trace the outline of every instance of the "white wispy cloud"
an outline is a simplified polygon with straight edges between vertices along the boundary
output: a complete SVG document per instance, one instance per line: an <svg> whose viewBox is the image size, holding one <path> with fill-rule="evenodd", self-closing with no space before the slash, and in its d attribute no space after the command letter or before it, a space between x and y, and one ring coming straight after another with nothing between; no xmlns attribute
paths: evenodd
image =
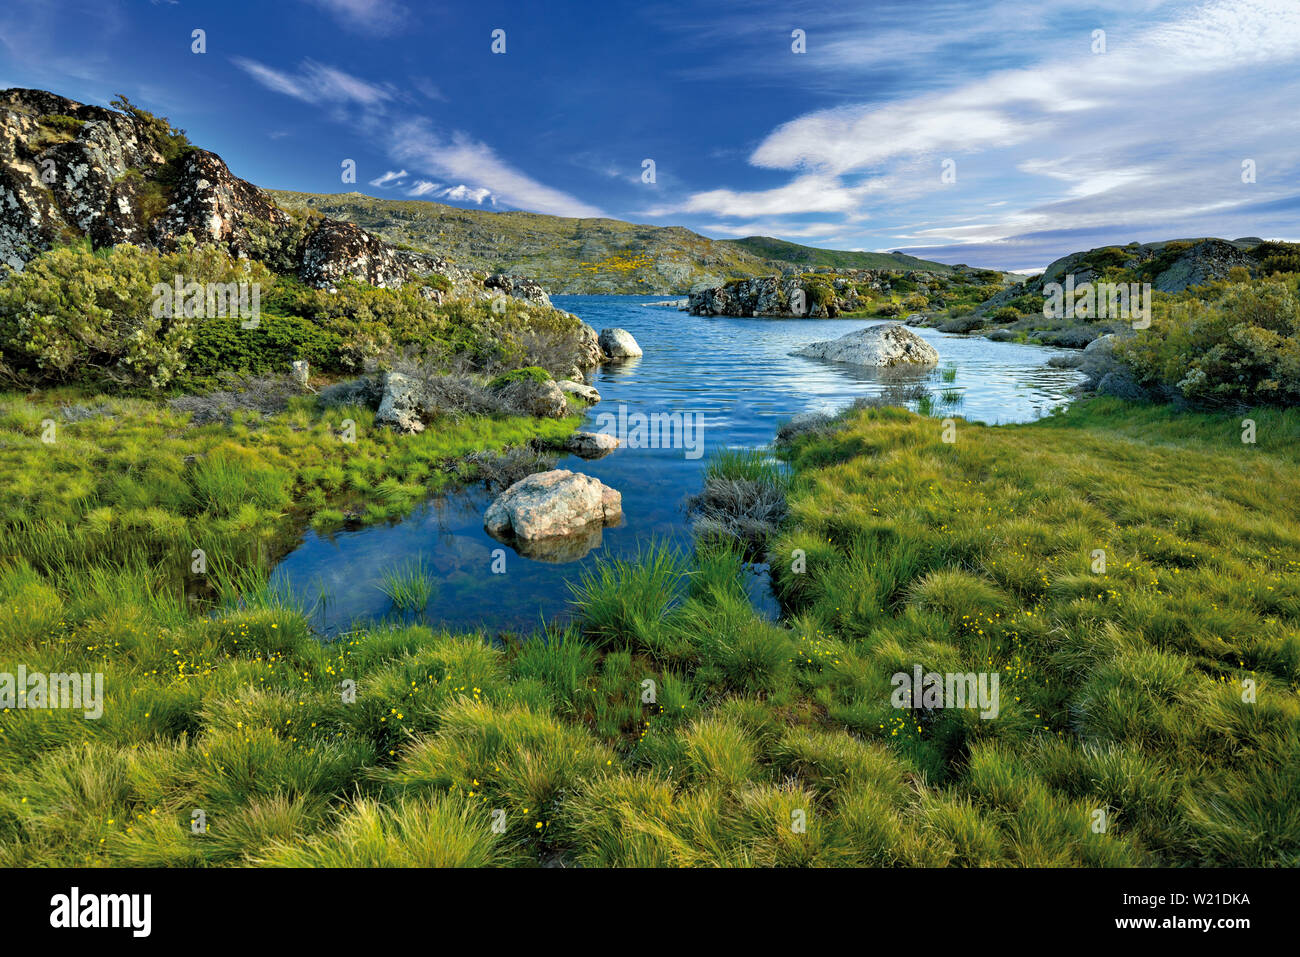
<svg viewBox="0 0 1300 957"><path fill-rule="evenodd" d="M369 181L370 185L381 188L385 188L391 185L401 185L401 181L407 177L408 172L404 169L399 171L387 171L383 174L375 179Z"/></svg>
<svg viewBox="0 0 1300 957"><path fill-rule="evenodd" d="M486 190L498 201L514 207L568 217L595 217L603 215L600 210L562 191L546 186L502 160L490 146L462 132L454 132L449 137L436 132L427 120L417 119L402 122L393 130L391 153L396 160L415 166L447 179L475 184L459 187L468 190Z"/></svg>
<svg viewBox="0 0 1300 957"><path fill-rule="evenodd" d="M306 0L309 4L327 12L344 26L367 34L386 35L394 32L409 20L407 8L390 0Z"/></svg>
<svg viewBox="0 0 1300 957"><path fill-rule="evenodd" d="M682 202L659 207L646 211L646 215L661 216L676 213L708 213L739 217L751 217L803 213L850 212L859 209L867 193L884 188L884 180L872 180L850 187L843 184L837 177L820 174L811 174L799 177L785 185L768 190L742 191L719 189L694 193Z"/></svg>
<svg viewBox="0 0 1300 957"><path fill-rule="evenodd" d="M376 85L337 69L308 59L303 62L295 73L289 73L241 56L233 56L232 62L267 89L316 105L348 105L375 106L394 99L396 94L392 87Z"/></svg>

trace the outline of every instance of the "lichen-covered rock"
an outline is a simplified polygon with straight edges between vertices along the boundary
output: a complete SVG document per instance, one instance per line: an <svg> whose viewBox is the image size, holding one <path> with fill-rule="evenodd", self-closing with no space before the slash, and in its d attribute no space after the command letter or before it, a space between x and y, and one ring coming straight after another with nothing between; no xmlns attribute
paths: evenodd
<svg viewBox="0 0 1300 957"><path fill-rule="evenodd" d="M834 340L813 343L791 353L796 356L873 367L892 367L900 365L935 365L939 359L939 354L931 345L915 333L898 323L883 323L853 332Z"/></svg>
<svg viewBox="0 0 1300 957"><path fill-rule="evenodd" d="M551 301L547 293L538 282L530 278L508 274L496 274L488 276L484 282L484 287L488 289L499 289L506 295L548 307L552 307Z"/></svg>
<svg viewBox="0 0 1300 957"><path fill-rule="evenodd" d="M604 356L609 359L620 359L640 357L643 353L641 348L629 331L615 327L602 329L599 335L599 346Z"/></svg>
<svg viewBox="0 0 1300 957"><path fill-rule="evenodd" d="M620 493L592 477L566 470L552 470L531 475L512 485L491 504L484 516L484 528L496 538L534 541L561 537L580 533L592 525L608 525L618 523L622 514Z"/></svg>
<svg viewBox="0 0 1300 957"><path fill-rule="evenodd" d="M348 279L358 280L372 285L393 288L401 285L407 280L407 268L399 260L394 249L356 225L324 219L319 226L308 238L303 248L299 276L306 284L320 288L331 288Z"/></svg>
<svg viewBox="0 0 1300 957"><path fill-rule="evenodd" d="M584 322L580 324L579 331L578 364L584 368L590 368L598 366L605 360L604 354L600 346L598 333L592 327Z"/></svg>
<svg viewBox="0 0 1300 957"><path fill-rule="evenodd" d="M29 260L73 231L87 234L98 245L145 241L148 237L135 210L137 183L124 175L132 169L152 170L162 165L163 157L141 134L132 118L103 108L83 105L45 91L16 88L0 91L0 267L19 269Z"/></svg>
<svg viewBox="0 0 1300 957"><path fill-rule="evenodd" d="M383 386L383 394L374 420L376 425L388 426L399 432L406 433L418 433L424 431L424 423L421 416L420 401L416 383L408 376L395 372L389 372L384 375Z"/></svg>
<svg viewBox="0 0 1300 957"><path fill-rule="evenodd" d="M257 187L233 175L220 157L205 150L193 149L175 162L178 180L172 191L170 205L152 226L153 241L161 248L174 248L182 236L189 235L200 244L216 244L224 247L234 255L246 258L249 252L247 234L249 217L273 224L288 223L288 215L273 205Z"/></svg>

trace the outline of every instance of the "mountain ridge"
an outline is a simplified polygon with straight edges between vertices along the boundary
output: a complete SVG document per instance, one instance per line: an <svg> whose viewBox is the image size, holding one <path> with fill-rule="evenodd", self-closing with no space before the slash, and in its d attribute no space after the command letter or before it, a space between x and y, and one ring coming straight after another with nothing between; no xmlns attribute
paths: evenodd
<svg viewBox="0 0 1300 957"><path fill-rule="evenodd" d="M357 191L329 194L266 190L281 207L320 213L353 223L397 245L437 253L471 270L528 276L553 293L684 294L701 285L716 285L729 280L826 269L863 268L910 270L949 274L955 267L897 253L874 253L819 249L769 237L748 237L739 240L711 239L683 227L639 224L607 217L574 218L529 212L466 209L426 200L379 199Z"/></svg>

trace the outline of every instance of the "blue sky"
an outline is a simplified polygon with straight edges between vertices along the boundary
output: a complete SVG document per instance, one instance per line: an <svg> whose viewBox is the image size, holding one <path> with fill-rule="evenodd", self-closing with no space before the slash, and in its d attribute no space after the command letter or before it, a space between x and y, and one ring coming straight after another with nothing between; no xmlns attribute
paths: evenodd
<svg viewBox="0 0 1300 957"><path fill-rule="evenodd" d="M396 0L282 0L203 2L132 0L6 0L0 15L0 87L31 86L105 106L117 92L185 127L193 141L222 155L235 173L264 187L430 199L473 208L512 209L683 226L720 239L761 233L828 248L910 251L941 260L1028 270L1073 250L1104 244L1206 235L1300 238L1300 0L1105 0L1089 3L1037 0L839 2L835 0L691 4L594 0L515 3ZM357 184L342 182L342 162L357 164ZM192 53L194 29L205 30L206 53ZM505 30L505 54L492 53L492 32ZM642 182L643 160L655 162L655 183ZM792 51L794 30L806 35L806 53ZM1246 161L1254 162L1255 182L1242 182Z"/></svg>

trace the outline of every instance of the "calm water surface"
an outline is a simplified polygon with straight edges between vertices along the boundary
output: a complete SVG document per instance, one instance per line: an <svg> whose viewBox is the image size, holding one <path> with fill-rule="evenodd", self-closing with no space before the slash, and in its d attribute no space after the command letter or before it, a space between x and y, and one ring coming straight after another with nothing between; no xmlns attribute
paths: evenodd
<svg viewBox="0 0 1300 957"><path fill-rule="evenodd" d="M704 460L718 448L769 446L780 423L803 411L837 411L858 397L879 394L900 378L885 379L869 370L789 356L805 343L831 339L872 324L875 320L786 320L692 317L673 308L643 305L656 298L619 296L555 296L555 306L575 313L597 330L615 325L629 330L645 350L644 358L596 370L593 381L603 400L587 413L588 428L600 412L694 412L702 419L704 458L690 459L684 450L622 448L598 461L563 456L556 467L590 474L623 493L624 523L604 530L599 545L580 560L563 563L536 562L495 541L482 529L482 516L492 498L481 486L434 497L399 523L320 535L311 531L274 571L273 584L314 609L314 624L328 636L392 615L390 601L377 587L384 570L419 558L434 572L438 588L420 619L455 630L530 631L567 611L571 582L600 555L632 557L652 540L689 545L691 532L681 503L701 488ZM1080 374L1045 365L1059 350L916 330L940 352L938 369L907 373L904 382L924 384L935 398L934 410L988 423L1032 421L1065 402ZM760 569L750 589L760 610L775 612ZM506 573L491 574L492 549L506 549ZM943 369L956 369L954 381L944 381Z"/></svg>

